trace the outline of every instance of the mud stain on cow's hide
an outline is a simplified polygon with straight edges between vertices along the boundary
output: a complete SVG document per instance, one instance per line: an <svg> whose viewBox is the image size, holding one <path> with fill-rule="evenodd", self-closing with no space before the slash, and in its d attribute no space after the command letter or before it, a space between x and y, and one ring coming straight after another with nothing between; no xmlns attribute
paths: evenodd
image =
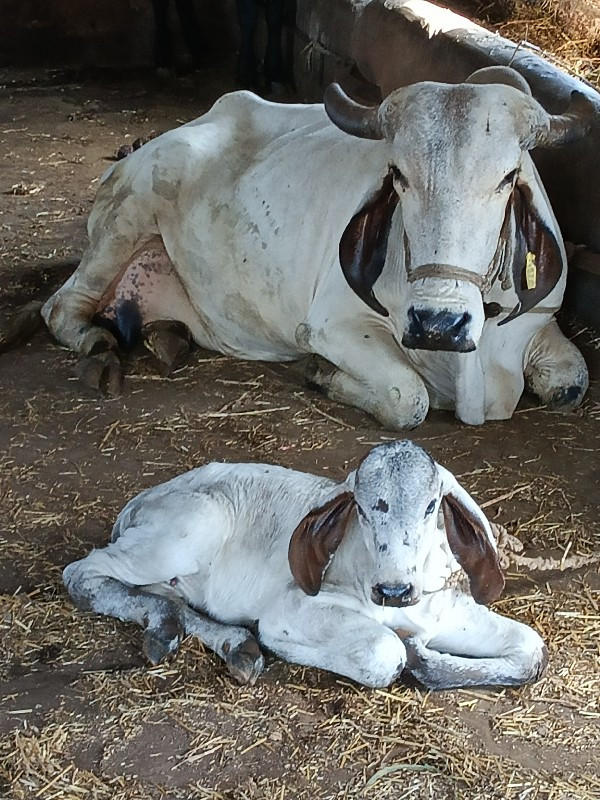
<svg viewBox="0 0 600 800"><path fill-rule="evenodd" d="M265 329L265 321L256 308L256 307L239 293L234 293L226 296L224 305L226 318L230 321L238 325L243 324L245 328L255 329L261 331Z"/></svg>
<svg viewBox="0 0 600 800"><path fill-rule="evenodd" d="M159 164L154 164L152 171L152 186L154 193L158 195L164 199L172 202L176 202L179 196L181 188L181 179L166 179L161 176L161 170Z"/></svg>

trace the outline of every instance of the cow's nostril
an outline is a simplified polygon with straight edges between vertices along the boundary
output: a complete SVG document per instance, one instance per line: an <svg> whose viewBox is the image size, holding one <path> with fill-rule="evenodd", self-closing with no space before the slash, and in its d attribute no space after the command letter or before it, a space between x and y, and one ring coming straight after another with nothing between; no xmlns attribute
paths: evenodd
<svg viewBox="0 0 600 800"><path fill-rule="evenodd" d="M412 584L397 584L393 585L377 584L372 591L373 600L379 604L386 603L397 606L409 604L413 601L413 588Z"/></svg>
<svg viewBox="0 0 600 800"><path fill-rule="evenodd" d="M463 313L455 317L453 322L451 322L449 326L449 330L454 334L459 334L463 330L470 320L472 318L468 312L463 312Z"/></svg>
<svg viewBox="0 0 600 800"><path fill-rule="evenodd" d="M407 314L409 323L410 325L415 326L420 329L423 325L423 321L422 316L417 309L415 309L413 305L408 310Z"/></svg>

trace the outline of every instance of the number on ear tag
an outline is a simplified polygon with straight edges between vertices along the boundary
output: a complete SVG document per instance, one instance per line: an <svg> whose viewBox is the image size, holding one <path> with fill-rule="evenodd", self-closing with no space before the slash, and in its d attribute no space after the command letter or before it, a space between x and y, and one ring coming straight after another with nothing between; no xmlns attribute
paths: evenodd
<svg viewBox="0 0 600 800"><path fill-rule="evenodd" d="M528 290L536 289L537 277L537 267L535 261L535 253L531 252L527 252L526 259L525 271L526 285Z"/></svg>

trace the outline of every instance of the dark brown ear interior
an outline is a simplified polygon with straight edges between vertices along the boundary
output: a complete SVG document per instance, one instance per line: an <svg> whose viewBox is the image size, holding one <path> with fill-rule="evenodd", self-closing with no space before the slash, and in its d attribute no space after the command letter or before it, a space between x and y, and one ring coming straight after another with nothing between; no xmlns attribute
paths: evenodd
<svg viewBox="0 0 600 800"><path fill-rule="evenodd" d="M304 592L312 596L318 594L324 573L332 557L342 540L355 505L354 494L348 491L337 496L320 507L312 510L301 520L291 537L288 553L289 564L293 577Z"/></svg>
<svg viewBox="0 0 600 800"><path fill-rule="evenodd" d="M488 604L499 597L504 587L504 578L499 566L496 553L480 523L458 499L449 494L443 497L442 505L448 542L454 555L469 577L471 594L478 604Z"/></svg>
<svg viewBox="0 0 600 800"><path fill-rule="evenodd" d="M342 235L339 246L339 257L344 275L349 285L364 302L381 315L388 316L388 311L378 302L373 293L373 286L383 270L385 262L388 240L393 213L398 202L398 195L394 188L392 173L388 172L381 186L353 216Z"/></svg>
<svg viewBox="0 0 600 800"><path fill-rule="evenodd" d="M549 294L556 285L562 273L563 263L559 245L555 237L536 212L529 187L524 184L517 183L511 200L515 213L517 232L517 243L513 265L513 283L519 302L513 310L499 325L503 325L530 310ZM527 268L528 253L534 256L528 256L533 265L535 287L528 283Z"/></svg>

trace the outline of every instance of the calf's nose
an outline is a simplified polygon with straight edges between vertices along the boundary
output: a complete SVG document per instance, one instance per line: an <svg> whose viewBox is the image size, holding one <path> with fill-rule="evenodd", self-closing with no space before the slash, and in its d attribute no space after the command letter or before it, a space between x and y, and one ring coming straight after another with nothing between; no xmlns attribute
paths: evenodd
<svg viewBox="0 0 600 800"><path fill-rule="evenodd" d="M407 325L402 340L403 345L412 349L439 350L444 351L467 352L474 350L475 345L468 333L468 327L472 317L468 311L460 312L454 312L447 310L437 311L430 309L411 306L407 313Z"/></svg>
<svg viewBox="0 0 600 800"><path fill-rule="evenodd" d="M418 601L412 584L376 584L372 589L372 598L373 602L379 605L387 605L397 607L401 607L411 605Z"/></svg>

